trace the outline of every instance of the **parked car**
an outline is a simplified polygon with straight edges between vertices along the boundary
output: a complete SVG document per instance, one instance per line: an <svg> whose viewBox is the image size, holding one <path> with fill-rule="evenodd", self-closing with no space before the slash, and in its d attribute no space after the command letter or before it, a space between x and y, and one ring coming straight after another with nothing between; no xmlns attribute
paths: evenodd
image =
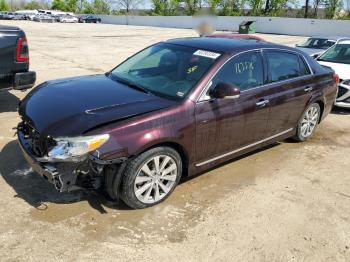
<svg viewBox="0 0 350 262"><path fill-rule="evenodd" d="M342 40L335 45L329 49L323 54L316 59L322 65L330 67L339 75L340 81L337 98L335 102L335 106L346 108L350 108L350 40Z"/></svg>
<svg viewBox="0 0 350 262"><path fill-rule="evenodd" d="M3 18L5 14L5 12L0 11L0 20L5 19Z"/></svg>
<svg viewBox="0 0 350 262"><path fill-rule="evenodd" d="M35 13L29 13L25 14L25 19L27 20L34 21L34 18L39 14Z"/></svg>
<svg viewBox="0 0 350 262"><path fill-rule="evenodd" d="M315 58L337 43L337 42L347 38L343 37L309 37L304 43L300 44L296 44L296 48L303 51L311 56Z"/></svg>
<svg viewBox="0 0 350 262"><path fill-rule="evenodd" d="M35 171L43 176L62 192L82 187L97 188L102 184L113 199L121 198L131 208L145 208L156 204L166 199L174 189L181 177L196 175L230 159L283 139L293 137L299 141L305 141L311 137L320 121L330 112L336 96L337 77L332 70L321 66L314 59L293 48L260 41L239 40L203 37L170 40L153 45L134 55L106 74L63 79L45 82L30 92L20 103L19 111L22 121L18 127L18 138L25 157Z"/></svg>
<svg viewBox="0 0 350 262"><path fill-rule="evenodd" d="M79 21L79 19L78 18L74 16L67 15L65 16L60 16L58 19L59 22L64 23L78 23Z"/></svg>
<svg viewBox="0 0 350 262"><path fill-rule="evenodd" d="M250 34L246 34L228 33L216 33L211 35L205 36L207 37L220 38L237 39L254 40L260 41L264 41L264 39L258 36Z"/></svg>
<svg viewBox="0 0 350 262"><path fill-rule="evenodd" d="M14 20L25 20L26 18L27 17L23 14L18 13L14 13L13 21Z"/></svg>
<svg viewBox="0 0 350 262"><path fill-rule="evenodd" d="M30 88L34 85L36 77L35 72L29 71L29 53L28 44L25 33L17 27L4 26L0 26L0 33L1 37L0 46L0 89L11 88L17 89L21 90Z"/></svg>
<svg viewBox="0 0 350 262"><path fill-rule="evenodd" d="M82 23L100 23L102 22L101 18L100 18L90 15L86 16L79 17L79 22Z"/></svg>
<svg viewBox="0 0 350 262"><path fill-rule="evenodd" d="M54 23L56 21L54 17L50 15L44 14L37 14L33 19L33 21L40 22Z"/></svg>
<svg viewBox="0 0 350 262"><path fill-rule="evenodd" d="M15 14L11 12L6 12L3 14L3 18L1 19L7 20L11 20L15 18Z"/></svg>

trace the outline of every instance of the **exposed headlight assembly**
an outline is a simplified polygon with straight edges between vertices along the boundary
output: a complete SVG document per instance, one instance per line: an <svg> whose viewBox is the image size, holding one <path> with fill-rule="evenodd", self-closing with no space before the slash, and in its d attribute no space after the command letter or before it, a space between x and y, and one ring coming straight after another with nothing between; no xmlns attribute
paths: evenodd
<svg viewBox="0 0 350 262"><path fill-rule="evenodd" d="M102 134L104 135L89 136L85 136L72 138L66 137L57 138L53 139L58 143L55 147L48 152L48 156L41 159L42 161L55 162L78 162L82 161L87 158L88 153L93 151L97 149L103 145L109 138L109 134Z"/></svg>

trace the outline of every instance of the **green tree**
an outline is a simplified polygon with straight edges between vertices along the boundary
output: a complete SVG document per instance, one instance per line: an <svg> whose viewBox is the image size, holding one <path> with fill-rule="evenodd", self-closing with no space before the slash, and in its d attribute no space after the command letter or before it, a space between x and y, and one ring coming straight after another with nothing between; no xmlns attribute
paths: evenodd
<svg viewBox="0 0 350 262"><path fill-rule="evenodd" d="M65 0L65 10L63 11L72 12L76 12L78 8L77 9L78 1L79 0Z"/></svg>
<svg viewBox="0 0 350 262"><path fill-rule="evenodd" d="M126 11L126 14L129 14L133 9L137 8L137 6L144 0L115 0L116 4Z"/></svg>
<svg viewBox="0 0 350 262"><path fill-rule="evenodd" d="M239 15L243 13L244 6L246 2L246 0L221 0L219 6L221 7L219 12L218 13L219 15L228 16L232 16Z"/></svg>
<svg viewBox="0 0 350 262"><path fill-rule="evenodd" d="M92 14L96 13L94 11L93 5L88 2L84 2L83 4L82 13L87 14Z"/></svg>
<svg viewBox="0 0 350 262"><path fill-rule="evenodd" d="M92 4L93 13L98 14L110 14L110 5L104 0L94 0Z"/></svg>
<svg viewBox="0 0 350 262"><path fill-rule="evenodd" d="M210 13L213 14L217 14L217 9L221 1L222 0L207 0L207 3L210 9Z"/></svg>
<svg viewBox="0 0 350 262"><path fill-rule="evenodd" d="M10 8L9 7L8 3L4 0L0 0L0 11L9 11Z"/></svg>
<svg viewBox="0 0 350 262"><path fill-rule="evenodd" d="M177 0L152 0L153 8L153 14L167 16L171 15L175 15L178 9L179 5L179 1Z"/></svg>
<svg viewBox="0 0 350 262"><path fill-rule="evenodd" d="M51 8L54 10L60 10L65 11L65 4L64 0L53 0Z"/></svg>
<svg viewBox="0 0 350 262"><path fill-rule="evenodd" d="M284 13L287 8L287 3L288 5L289 0L271 0L270 3L268 13L269 14L273 16L280 16Z"/></svg>
<svg viewBox="0 0 350 262"><path fill-rule="evenodd" d="M69 12L76 12L78 9L78 0L53 0L51 8L55 10L59 10Z"/></svg>
<svg viewBox="0 0 350 262"><path fill-rule="evenodd" d="M185 13L188 15L194 15L198 9L198 0L186 0L184 1L185 5Z"/></svg>
<svg viewBox="0 0 350 262"><path fill-rule="evenodd" d="M258 16L262 15L263 12L264 0L248 0L249 5L251 9L250 14L254 16Z"/></svg>
<svg viewBox="0 0 350 262"><path fill-rule="evenodd" d="M326 18L331 19L333 19L339 10L343 7L343 3L342 0L324 0L323 5L325 6Z"/></svg>
<svg viewBox="0 0 350 262"><path fill-rule="evenodd" d="M34 10L42 8L41 4L37 1L33 0L34 1L31 1L25 4L24 9Z"/></svg>

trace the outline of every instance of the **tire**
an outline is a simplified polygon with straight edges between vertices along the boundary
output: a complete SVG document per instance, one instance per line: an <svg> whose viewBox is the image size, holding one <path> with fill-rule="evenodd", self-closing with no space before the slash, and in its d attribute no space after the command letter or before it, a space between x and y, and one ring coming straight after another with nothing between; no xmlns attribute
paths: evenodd
<svg viewBox="0 0 350 262"><path fill-rule="evenodd" d="M158 147L149 150L141 154L130 161L126 167L121 182L121 199L130 207L136 209L146 208L157 204L165 200L170 195L177 185L182 175L182 163L180 155L174 149L167 147Z"/></svg>
<svg viewBox="0 0 350 262"><path fill-rule="evenodd" d="M313 103L304 111L298 123L296 135L292 138L297 141L303 142L309 139L314 133L316 129L320 119L321 115L321 109L319 104L317 103Z"/></svg>

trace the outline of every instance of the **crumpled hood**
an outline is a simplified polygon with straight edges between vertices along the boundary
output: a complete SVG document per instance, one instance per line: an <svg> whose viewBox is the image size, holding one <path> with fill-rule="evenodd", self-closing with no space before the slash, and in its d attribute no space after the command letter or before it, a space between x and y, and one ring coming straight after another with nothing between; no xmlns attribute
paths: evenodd
<svg viewBox="0 0 350 262"><path fill-rule="evenodd" d="M41 134L45 136L49 135L53 137L66 136L78 136L91 129L98 126L123 119L161 109L166 108L174 104L175 102L145 93L131 88L115 81L104 75L94 75L81 77L69 78L45 82L34 89L24 98L19 107L19 113L25 122L26 121Z"/></svg>

